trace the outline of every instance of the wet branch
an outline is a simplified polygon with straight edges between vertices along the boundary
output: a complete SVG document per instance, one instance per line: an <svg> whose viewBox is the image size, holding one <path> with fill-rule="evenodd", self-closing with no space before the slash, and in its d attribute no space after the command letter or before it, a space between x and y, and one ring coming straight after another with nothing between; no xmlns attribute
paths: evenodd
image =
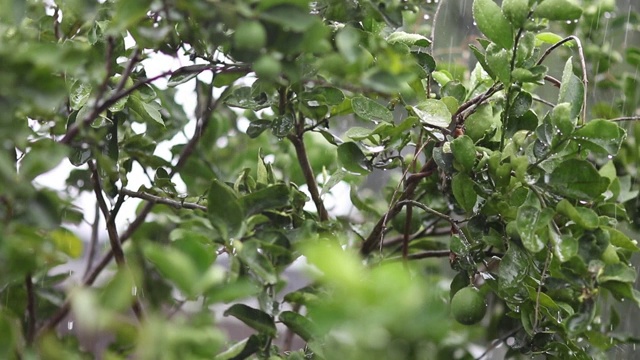
<svg viewBox="0 0 640 360"><path fill-rule="evenodd" d="M167 198L138 191L137 192L122 188L121 194L131 197L135 198L139 198L153 203L167 205L179 209L181 208L198 210L207 211L207 207L199 204L175 200Z"/></svg>

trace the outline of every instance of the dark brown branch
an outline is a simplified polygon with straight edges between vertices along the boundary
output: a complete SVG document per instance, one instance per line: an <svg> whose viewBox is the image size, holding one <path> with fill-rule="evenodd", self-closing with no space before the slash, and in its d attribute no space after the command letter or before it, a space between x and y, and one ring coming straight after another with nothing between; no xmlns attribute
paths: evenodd
<svg viewBox="0 0 640 360"><path fill-rule="evenodd" d="M98 229L100 221L100 209L98 204L96 201L95 209L94 220L91 226L92 228L89 248L88 253L86 266L84 274L85 278L91 270L93 266L93 262L95 258L97 248L98 238Z"/></svg>
<svg viewBox="0 0 640 360"><path fill-rule="evenodd" d="M124 195L149 201L153 203L160 204L168 205L175 208L180 209L180 208L207 211L207 207L196 203L192 203L174 200L138 191L139 192L135 192L124 188L120 191Z"/></svg>
<svg viewBox="0 0 640 360"><path fill-rule="evenodd" d="M608 120L614 122L632 121L636 121L640 120L640 116L630 116L626 117L621 117L610 119Z"/></svg>
<svg viewBox="0 0 640 360"><path fill-rule="evenodd" d="M93 185L94 193L99 207L104 217L106 222L109 222L110 217L109 210L102 194L102 187L100 183L100 178L95 164L91 159L88 164L92 174L91 178ZM111 223L112 224L107 223L107 231L112 252L119 267L123 267L126 263L123 250L119 238L115 224Z"/></svg>
<svg viewBox="0 0 640 360"><path fill-rule="evenodd" d="M35 293L31 273L28 273L25 277L25 283L27 298L26 314L27 316L27 324L26 341L28 345L32 344L35 337L36 329L36 322L35 299Z"/></svg>
<svg viewBox="0 0 640 360"><path fill-rule="evenodd" d="M321 198L317 183L307 156L306 150L303 139L303 133L299 136L291 134L287 137L293 145L296 152L297 158L307 185L309 192L318 212L320 221L325 221L329 219L328 213Z"/></svg>
<svg viewBox="0 0 640 360"><path fill-rule="evenodd" d="M405 259L408 260L416 260L428 258L432 258L449 257L452 251L449 250L430 250L418 253L410 254L406 256L389 258L388 261L401 260Z"/></svg>
<svg viewBox="0 0 640 360"><path fill-rule="evenodd" d="M386 220L395 216L401 210L402 206L392 206L378 221L369 235L363 243L360 251L362 255L367 255L377 248L378 245L382 242ZM406 182L406 186L398 201L403 201L412 198L421 179L430 176L436 169L436 165L432 158L428 160L422 167L419 173L414 174L407 178Z"/></svg>

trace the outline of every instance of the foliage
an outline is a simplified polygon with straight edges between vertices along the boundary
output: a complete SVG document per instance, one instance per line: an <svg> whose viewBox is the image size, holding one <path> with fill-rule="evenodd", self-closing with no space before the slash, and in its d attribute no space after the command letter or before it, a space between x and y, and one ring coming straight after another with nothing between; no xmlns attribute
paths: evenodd
<svg viewBox="0 0 640 360"><path fill-rule="evenodd" d="M638 36L640 18L636 12L618 13L614 0L474 0L472 10L479 37L468 45L473 60L435 57L435 44L446 36L437 21L445 1L241 0L42 1L0 0L0 145L0 358L91 358L83 338L109 335L103 358L178 359L305 359L473 359L505 342L511 357L540 355L549 358L606 358L608 349L638 340L617 330L619 315L607 306L609 298L640 303L630 259L639 249L622 224L639 225L635 177L640 154L638 121L640 48L611 49L607 36ZM449 302L458 290L478 287L488 311L478 325L462 326L450 315ZM222 323L231 319L245 324L254 333L241 341L227 341ZM308 262L309 285L290 292L286 273ZM52 169L72 164L62 191L46 181ZM88 272L72 277L55 269L83 257ZM89 222L94 233L88 247L72 229ZM71 313L79 334L61 332L58 325ZM153 68L173 56L183 64L159 73ZM100 232L109 240L101 259L93 260ZM347 214L327 206L330 199L355 207ZM121 222L121 210L139 204L133 219ZM87 195L95 199L97 216L92 219L85 208ZM184 90L194 91L194 110L185 105ZM294 334L305 342L303 348L290 348Z"/></svg>

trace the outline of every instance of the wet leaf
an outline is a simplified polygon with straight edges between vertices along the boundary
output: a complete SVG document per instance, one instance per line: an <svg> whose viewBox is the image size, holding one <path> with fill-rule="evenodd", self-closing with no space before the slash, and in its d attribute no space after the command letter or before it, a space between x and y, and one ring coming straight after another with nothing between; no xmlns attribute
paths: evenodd
<svg viewBox="0 0 640 360"><path fill-rule="evenodd" d="M487 38L505 49L511 49L513 45L513 30L510 22L506 19L498 5L493 0L474 0L473 7L473 16L479 29Z"/></svg>
<svg viewBox="0 0 640 360"><path fill-rule="evenodd" d="M451 114L446 104L440 100L429 99L423 102L422 102L415 106L410 106L406 109L419 118L421 123L426 126L445 128L451 123Z"/></svg>
<svg viewBox="0 0 640 360"><path fill-rule="evenodd" d="M245 214L235 192L228 186L218 180L213 180L209 188L208 197L208 216L211 223L220 233L224 239L237 236L241 230Z"/></svg>
<svg viewBox="0 0 640 360"><path fill-rule="evenodd" d="M308 342L314 338L314 335L317 331L314 324L310 320L303 316L297 313L290 311L284 311L277 316L281 322L285 324L288 328L303 339L303 340Z"/></svg>
<svg viewBox="0 0 640 360"><path fill-rule="evenodd" d="M243 304L234 304L224 312L224 316L233 316L250 327L268 336L276 336L276 327L273 318L263 311L253 308Z"/></svg>
<svg viewBox="0 0 640 360"><path fill-rule="evenodd" d="M476 161L476 149L474 145L473 140L468 136L464 135L455 139L451 143L451 149L455 159L462 168L463 171L468 172L472 171Z"/></svg>
<svg viewBox="0 0 640 360"><path fill-rule="evenodd" d="M580 114L583 105L584 95L584 86L579 78L573 74L572 60L571 56L565 64L558 100L558 103L569 103L571 107L570 115L571 119L577 118Z"/></svg>
<svg viewBox="0 0 640 360"><path fill-rule="evenodd" d="M570 159L561 163L549 176L548 184L561 194L571 198L586 200L594 199L605 191L609 184L609 180L601 176L592 164L584 160L574 159Z"/></svg>
<svg viewBox="0 0 640 360"><path fill-rule="evenodd" d="M402 31L397 31L390 34L387 38L387 40L390 44L399 43L409 46L415 46L426 47L430 46L431 42L428 38L422 35L413 33L409 33Z"/></svg>
<svg viewBox="0 0 640 360"><path fill-rule="evenodd" d="M338 160L344 169L350 172L362 175L371 172L371 164L357 144L353 142L346 142L339 145L337 149Z"/></svg>
<svg viewBox="0 0 640 360"><path fill-rule="evenodd" d="M474 189L474 182L465 174L460 173L453 176L451 183L453 193L456 200L461 207L463 209L468 212L472 211L474 207L477 200L477 195Z"/></svg>
<svg viewBox="0 0 640 360"><path fill-rule="evenodd" d="M198 75L203 71L207 70L211 66L204 64L198 64L196 65L191 65L182 67L173 72L168 81L167 86L174 87L179 85L185 83L194 78Z"/></svg>
<svg viewBox="0 0 640 360"><path fill-rule="evenodd" d="M597 119L589 122L583 127L575 131L573 135L574 140L586 148L600 154L614 155L617 154L625 137L625 131L616 124L607 120Z"/></svg>
<svg viewBox="0 0 640 360"><path fill-rule="evenodd" d="M357 96L351 99L351 105L355 114L364 119L369 121L378 122L382 121L387 122L393 122L393 115L387 108L375 101L371 99L361 96Z"/></svg>
<svg viewBox="0 0 640 360"><path fill-rule="evenodd" d="M544 0L534 8L534 16L541 17L551 20L575 20L580 18L582 14L582 8L574 2L569 0Z"/></svg>
<svg viewBox="0 0 640 360"><path fill-rule="evenodd" d="M502 12L506 18L510 21L514 28L521 28L527 18L529 11L529 5L528 0L504 0L502 3Z"/></svg>

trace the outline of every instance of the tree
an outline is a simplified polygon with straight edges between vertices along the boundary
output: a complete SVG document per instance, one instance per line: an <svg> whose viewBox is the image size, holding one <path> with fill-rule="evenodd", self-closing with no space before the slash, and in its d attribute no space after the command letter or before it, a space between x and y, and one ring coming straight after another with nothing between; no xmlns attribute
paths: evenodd
<svg viewBox="0 0 640 360"><path fill-rule="evenodd" d="M434 55L434 43L448 35L438 21L447 1L241 0L2 1L0 52L0 180L0 357L90 358L82 336L106 336L104 358L187 359L373 359L480 359L504 342L511 357L539 355L548 358L605 358L608 349L638 340L616 329L620 318L610 300L640 302L631 256L640 249L627 231L638 224L636 175L638 123L640 47L610 48L609 39L637 37L639 18L635 11L618 13L614 0L522 0L473 0L473 20L479 31L459 56L448 48L448 60ZM313 265L308 286L285 292L287 272L297 259ZM223 308L222 316L244 323L253 333L240 342L227 342L215 310ZM42 180L51 169L71 163L62 192ZM54 268L81 258L87 265L75 284ZM161 54L181 60L182 66L153 75ZM91 224L93 234L87 246L72 229L83 221ZM95 199L96 217L88 218L79 200L89 194ZM79 334L61 334L58 325L72 314ZM192 89L196 104L192 115L177 90ZM353 204L350 213L339 213L326 204L332 195L339 204ZM134 218L124 223L117 216L138 203ZM98 259L100 233L109 240ZM303 340L304 348L291 348L294 335Z"/></svg>

